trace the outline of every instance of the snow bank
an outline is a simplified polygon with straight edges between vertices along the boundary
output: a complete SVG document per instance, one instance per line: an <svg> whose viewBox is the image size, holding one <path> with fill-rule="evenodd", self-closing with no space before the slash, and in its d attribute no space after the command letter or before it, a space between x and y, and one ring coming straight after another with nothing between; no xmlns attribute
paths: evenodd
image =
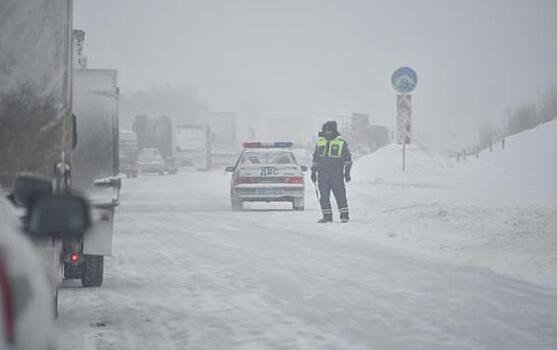
<svg viewBox="0 0 557 350"><path fill-rule="evenodd" d="M513 277L549 287L557 287L557 120L507 138L504 151L498 144L492 151L484 150L477 159L473 156L460 163L413 145L407 148L407 171L403 173L401 167L401 147L396 145L388 146L355 162L353 178L355 182L348 187L355 220L363 216L361 232L377 243L468 265L484 267Z"/></svg>
<svg viewBox="0 0 557 350"><path fill-rule="evenodd" d="M508 138L504 150L499 143L494 147L493 152L486 150L480 153L479 159L474 159L461 163L456 174L458 183L462 185L467 189L509 194L517 197L534 196L538 199L542 197L557 197L557 119Z"/></svg>
<svg viewBox="0 0 557 350"><path fill-rule="evenodd" d="M399 145L391 144L379 150L356 161L353 168L353 177L355 182L360 184L365 183L397 185L436 186L445 185L449 182L450 175L449 171L453 166L452 161L433 152L415 145L408 145L406 148L406 171L402 173L402 147Z"/></svg>

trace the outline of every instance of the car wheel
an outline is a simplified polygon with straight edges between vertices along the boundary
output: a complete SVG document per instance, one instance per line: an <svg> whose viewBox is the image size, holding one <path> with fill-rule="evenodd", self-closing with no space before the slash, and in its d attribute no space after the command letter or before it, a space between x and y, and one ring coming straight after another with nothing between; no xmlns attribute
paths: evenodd
<svg viewBox="0 0 557 350"><path fill-rule="evenodd" d="M294 200L292 203L293 207L293 210L298 211L304 211L305 207L304 204L304 200L302 199L298 200Z"/></svg>
<svg viewBox="0 0 557 350"><path fill-rule="evenodd" d="M241 200L237 200L233 198L231 200L231 206L233 210L240 211L243 209L243 202Z"/></svg>

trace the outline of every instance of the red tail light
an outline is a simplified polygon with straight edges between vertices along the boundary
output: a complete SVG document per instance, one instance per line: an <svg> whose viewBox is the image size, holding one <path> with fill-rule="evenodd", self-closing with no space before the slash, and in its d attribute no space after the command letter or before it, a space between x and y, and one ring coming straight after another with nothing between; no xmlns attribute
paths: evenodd
<svg viewBox="0 0 557 350"><path fill-rule="evenodd" d="M12 293L6 267L4 261L3 257L0 253L0 292L2 308L3 314L2 315L4 327L4 331L7 339L10 344L13 344L15 341L15 332L14 313L13 304Z"/></svg>
<svg viewBox="0 0 557 350"><path fill-rule="evenodd" d="M287 183L292 184L303 184L304 182L304 178L302 177L291 177L287 179Z"/></svg>
<svg viewBox="0 0 557 350"><path fill-rule="evenodd" d="M251 177L236 177L235 180L235 184L241 184L256 183L256 179Z"/></svg>
<svg viewBox="0 0 557 350"><path fill-rule="evenodd" d="M71 263L75 264L76 263L77 263L79 259L79 255L75 252L70 255L70 259Z"/></svg>

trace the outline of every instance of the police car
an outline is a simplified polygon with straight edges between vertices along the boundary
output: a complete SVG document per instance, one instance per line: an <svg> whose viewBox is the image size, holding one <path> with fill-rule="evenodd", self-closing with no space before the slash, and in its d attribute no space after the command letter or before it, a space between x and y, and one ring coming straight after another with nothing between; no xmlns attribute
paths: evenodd
<svg viewBox="0 0 557 350"><path fill-rule="evenodd" d="M226 168L226 172L232 172L231 187L231 204L233 209L241 211L244 202L291 202L294 210L300 211L304 210L304 195L305 189L303 172L307 171L307 167L299 165L292 151L293 142L273 142L269 143L257 142L248 142L243 144L244 148L234 166Z"/></svg>

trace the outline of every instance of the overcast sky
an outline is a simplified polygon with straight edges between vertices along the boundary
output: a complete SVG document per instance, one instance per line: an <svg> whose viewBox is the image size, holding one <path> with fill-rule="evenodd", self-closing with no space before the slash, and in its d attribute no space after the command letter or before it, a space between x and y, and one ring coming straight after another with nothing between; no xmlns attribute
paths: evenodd
<svg viewBox="0 0 557 350"><path fill-rule="evenodd" d="M414 93L414 128L424 142L433 142L431 133L435 133L434 143L444 145L451 140L472 138L478 124L487 119L501 119L508 107L522 102L535 101L539 94L557 79L557 0L419 0L414 1L304 0L281 1L247 0L194 1L180 0L75 0L74 27L86 30L85 52L91 67L117 68L123 94L158 86L192 86L200 98L214 110L254 110L264 117L301 117L325 119L354 112L370 113L373 122L395 124L395 94L390 85L390 75L400 65L409 65L418 72L419 83Z"/></svg>

